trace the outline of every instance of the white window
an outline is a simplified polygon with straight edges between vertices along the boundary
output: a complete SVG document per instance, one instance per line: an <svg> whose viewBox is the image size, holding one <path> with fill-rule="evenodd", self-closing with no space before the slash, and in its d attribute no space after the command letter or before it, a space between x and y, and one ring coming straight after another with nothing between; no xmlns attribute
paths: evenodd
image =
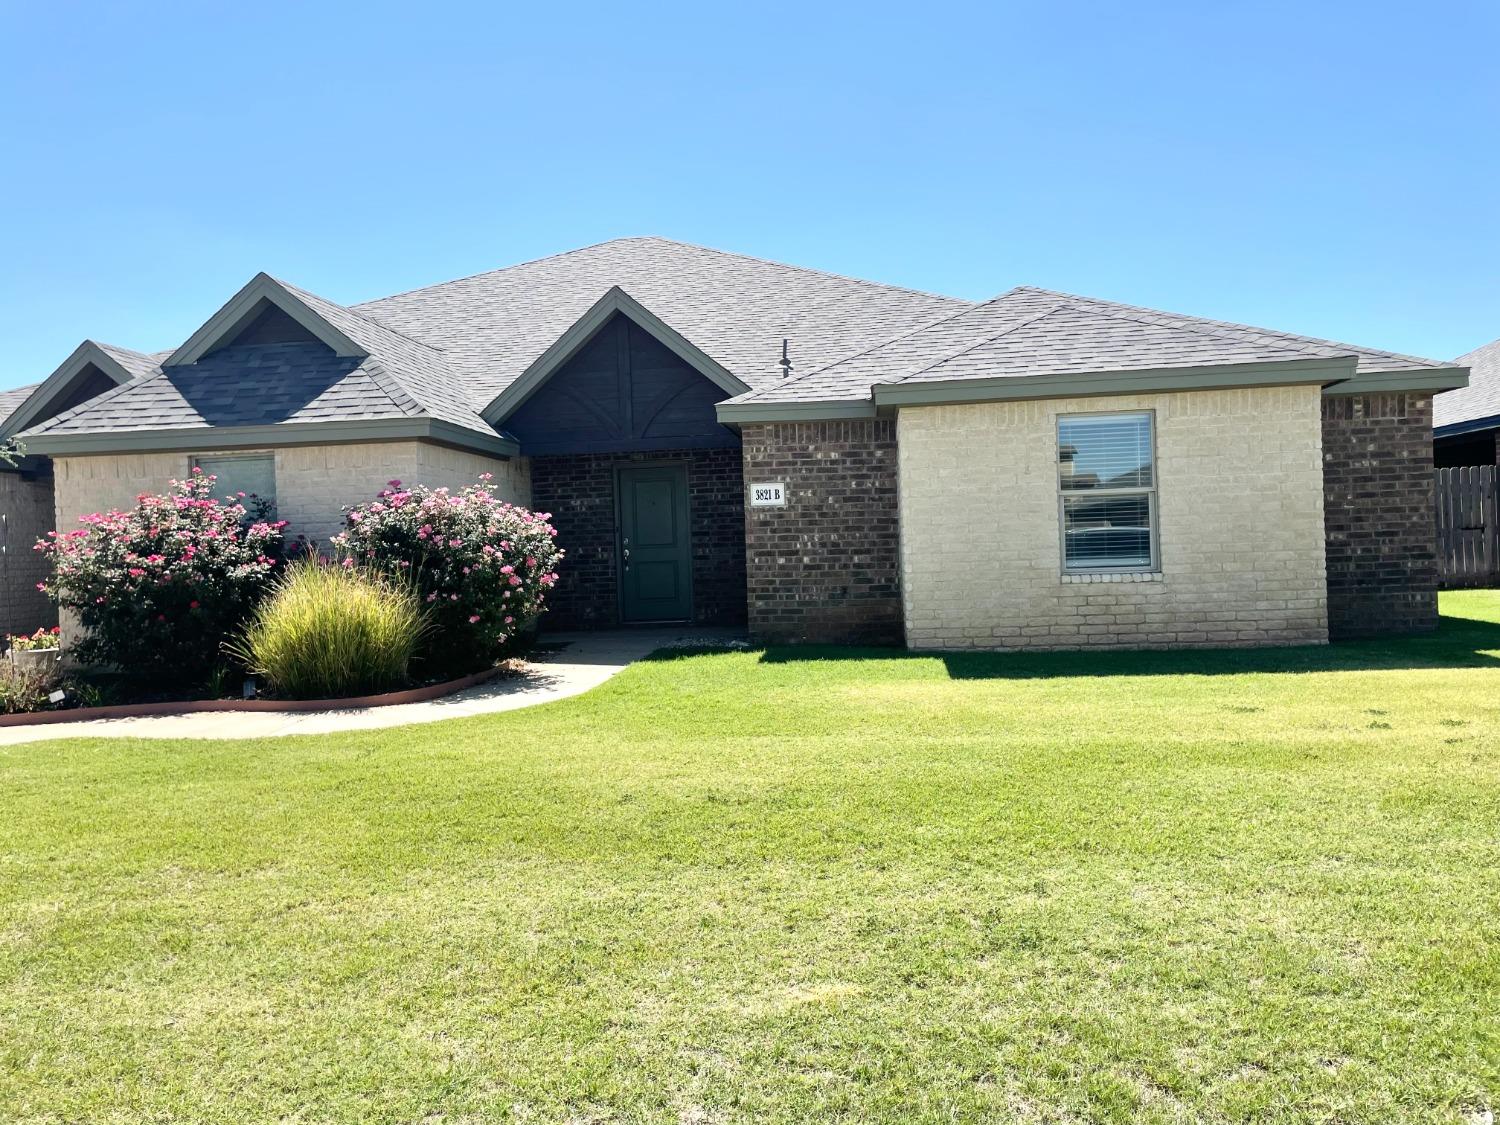
<svg viewBox="0 0 1500 1125"><path fill-rule="evenodd" d="M219 499L230 499L243 504L250 516L274 515L276 499L274 454L244 454L240 455L220 455L195 457L193 464L203 472L217 477L212 495Z"/></svg>
<svg viewBox="0 0 1500 1125"><path fill-rule="evenodd" d="M1058 461L1063 570L1067 572L1150 571L1157 569L1157 513L1152 412L1131 413L1059 415L1058 420Z"/></svg>

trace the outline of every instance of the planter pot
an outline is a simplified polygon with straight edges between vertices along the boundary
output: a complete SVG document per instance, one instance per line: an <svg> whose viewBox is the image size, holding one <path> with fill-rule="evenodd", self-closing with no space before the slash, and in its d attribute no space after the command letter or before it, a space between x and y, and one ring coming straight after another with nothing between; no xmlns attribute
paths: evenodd
<svg viewBox="0 0 1500 1125"><path fill-rule="evenodd" d="M57 666L61 654L59 648L20 650L13 648L8 651L8 657L13 667L18 671L25 672L49 670Z"/></svg>

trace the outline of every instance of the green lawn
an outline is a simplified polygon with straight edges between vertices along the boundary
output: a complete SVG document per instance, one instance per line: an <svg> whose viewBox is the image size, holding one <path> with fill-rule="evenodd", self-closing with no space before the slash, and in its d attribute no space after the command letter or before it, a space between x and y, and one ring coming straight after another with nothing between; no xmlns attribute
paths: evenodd
<svg viewBox="0 0 1500 1125"><path fill-rule="evenodd" d="M0 749L0 1121L239 1122L1180 1120L1480 1121L1500 1090L1500 593L1448 594L1440 634L1407 642L1232 653L921 657L861 650L707 654L644 662L590 695L535 710L385 732L241 743L74 741Z"/></svg>

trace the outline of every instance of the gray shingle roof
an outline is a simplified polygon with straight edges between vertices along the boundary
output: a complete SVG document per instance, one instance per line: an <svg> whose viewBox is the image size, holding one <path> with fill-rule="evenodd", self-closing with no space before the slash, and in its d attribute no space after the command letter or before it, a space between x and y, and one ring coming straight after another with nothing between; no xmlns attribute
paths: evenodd
<svg viewBox="0 0 1500 1125"><path fill-rule="evenodd" d="M359 305L355 311L442 349L447 362L471 388L479 405L487 404L612 287L620 287L751 388L780 382L781 339L789 338L795 369L808 371L968 307L969 302L656 238L626 238Z"/></svg>
<svg viewBox="0 0 1500 1125"><path fill-rule="evenodd" d="M0 427L6 420L41 384L36 383L0 392Z"/></svg>
<svg viewBox="0 0 1500 1125"><path fill-rule="evenodd" d="M751 386L777 381L782 338L792 338L795 363L816 366L966 307L968 302L654 238L630 237L348 308L281 281L282 286L371 356L337 383L317 391L327 370L281 357L250 364L236 380L239 398L263 400L242 408L220 401L204 378L223 366L204 367L229 348L189 365L160 368L170 352L154 356L109 349L147 385L105 394L34 431L78 433L218 424L320 420L331 410L340 418L431 416L490 436L496 433L479 412L613 286L625 288L647 308Z"/></svg>
<svg viewBox="0 0 1500 1125"><path fill-rule="evenodd" d="M1030 287L1018 287L993 299L801 377L762 387L732 400L735 404L866 399L873 384L1219 365L1354 356L1358 371L1389 371L1447 366L1439 362L1221 321L1164 312Z"/></svg>
<svg viewBox="0 0 1500 1125"><path fill-rule="evenodd" d="M281 283L347 336L371 354L364 367L392 400L405 406L409 416L427 415L482 433L496 433L478 414L484 403L476 403L442 351L368 317L355 309L348 309L285 282Z"/></svg>
<svg viewBox="0 0 1500 1125"><path fill-rule="evenodd" d="M130 375L132 379L140 378L160 370L160 364L171 352L148 354L117 346L94 341L97 347L119 363Z"/></svg>
<svg viewBox="0 0 1500 1125"><path fill-rule="evenodd" d="M1434 399L1434 426L1439 427L1491 418L1500 416L1500 338L1458 358L1455 362L1471 369L1469 386L1436 395Z"/></svg>
<svg viewBox="0 0 1500 1125"><path fill-rule="evenodd" d="M1442 367L1431 361L1284 333L1021 286L982 305L656 238L625 238L347 308L283 282L258 277L251 285L281 286L369 356L336 364L329 355L280 345L222 349L190 364L161 368L169 353L150 355L102 345L135 379L32 431L66 433L323 420L432 417L490 437L497 432L480 417L485 407L611 289L618 287L749 387L735 402L789 402L868 398L873 383L1229 364L1333 356L1356 356L1360 372ZM789 340L797 377L785 380L778 365L783 337Z"/></svg>
<svg viewBox="0 0 1500 1125"><path fill-rule="evenodd" d="M396 402L368 369L370 361L337 356L320 344L288 343L226 347L193 364L170 367L113 389L27 432L42 435L214 426L238 426L334 420L413 417L419 412L412 404Z"/></svg>

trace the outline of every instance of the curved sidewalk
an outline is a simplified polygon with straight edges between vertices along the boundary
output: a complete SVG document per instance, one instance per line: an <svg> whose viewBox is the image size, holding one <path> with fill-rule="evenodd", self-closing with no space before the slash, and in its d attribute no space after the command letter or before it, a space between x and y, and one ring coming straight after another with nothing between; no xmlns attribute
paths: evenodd
<svg viewBox="0 0 1500 1125"><path fill-rule="evenodd" d="M292 713L222 711L193 714L97 720L0 729L0 745L85 737L242 739L376 729L512 710L575 696L601 684L637 660L658 649L698 641L708 644L726 644L743 638L739 631L706 627L684 626L550 634L544 638L545 649L529 661L525 674L500 678L436 700L385 707Z"/></svg>

